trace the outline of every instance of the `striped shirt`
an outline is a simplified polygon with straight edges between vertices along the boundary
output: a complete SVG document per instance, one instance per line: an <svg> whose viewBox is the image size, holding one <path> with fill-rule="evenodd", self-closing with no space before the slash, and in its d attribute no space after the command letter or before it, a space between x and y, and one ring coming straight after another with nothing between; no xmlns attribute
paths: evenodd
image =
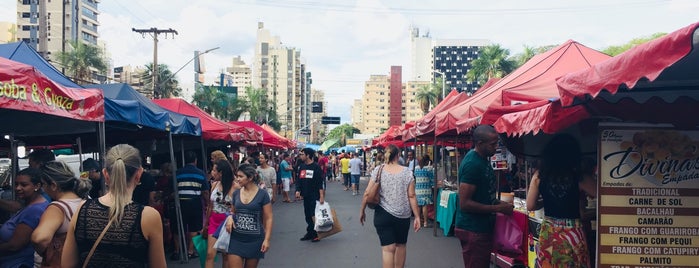
<svg viewBox="0 0 699 268"><path fill-rule="evenodd" d="M187 164L182 168L177 170L176 175L178 192L180 199L190 199L201 198L202 192L206 191L209 189L205 174L202 170L191 164Z"/></svg>

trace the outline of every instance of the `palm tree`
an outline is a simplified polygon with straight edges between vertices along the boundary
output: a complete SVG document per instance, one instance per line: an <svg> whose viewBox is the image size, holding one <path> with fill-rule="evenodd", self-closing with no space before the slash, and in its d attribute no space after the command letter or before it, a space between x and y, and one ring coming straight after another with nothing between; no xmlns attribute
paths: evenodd
<svg viewBox="0 0 699 268"><path fill-rule="evenodd" d="M68 73L72 74L72 78L80 84L85 84L92 83L93 71L91 70L96 70L100 73L105 73L107 69L107 65L103 58L102 51L99 47L85 44L79 41L70 41L69 45L73 48L66 52L58 52L57 56L60 64L65 68Z"/></svg>
<svg viewBox="0 0 699 268"><path fill-rule="evenodd" d="M446 86L443 83L444 77L437 77L434 83L430 85L430 91L436 96L436 100L435 105L439 103L443 100L443 96L442 92L447 89L442 88ZM445 92L445 94L449 94L447 93Z"/></svg>
<svg viewBox="0 0 699 268"><path fill-rule="evenodd" d="M480 51L478 58L472 61L472 68L467 72L467 81L475 81L482 85L492 78L501 78L515 69L515 62L508 58L510 54L509 50L504 48L497 44L493 45L487 46Z"/></svg>
<svg viewBox="0 0 699 268"><path fill-rule="evenodd" d="M517 66L521 66L532 58L536 55L540 53L536 48L524 45L524 51L521 53L514 56Z"/></svg>
<svg viewBox="0 0 699 268"><path fill-rule="evenodd" d="M158 85L153 93L153 97L157 99L163 98L167 98L176 97L180 96L182 90L179 86L179 82L174 76L174 75L166 64L158 64ZM142 75L143 87L146 89L153 89L153 76L152 78L153 63L150 63L144 66L146 69Z"/></svg>
<svg viewBox="0 0 699 268"><path fill-rule="evenodd" d="M219 91L216 86L204 86L198 83L195 86L195 92L193 96L193 103L198 107L219 119L226 121L236 120L241 113L240 108L242 106L239 100L229 94Z"/></svg>
<svg viewBox="0 0 699 268"><path fill-rule="evenodd" d="M429 112L431 106L436 106L437 102L437 95L430 85L425 85L420 87L416 93L415 97L419 104L422 111L423 111L423 116ZM440 93L439 95L441 95L441 91Z"/></svg>

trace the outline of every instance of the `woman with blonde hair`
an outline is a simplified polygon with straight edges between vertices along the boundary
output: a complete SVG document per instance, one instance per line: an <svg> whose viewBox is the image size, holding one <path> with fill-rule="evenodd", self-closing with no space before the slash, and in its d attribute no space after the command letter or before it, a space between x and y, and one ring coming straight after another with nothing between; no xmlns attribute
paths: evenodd
<svg viewBox="0 0 699 268"><path fill-rule="evenodd" d="M415 192L415 180L410 169L398 164L399 150L395 145L389 145L385 153L386 164L379 166L372 171L371 178L366 189L371 189L378 183L380 187L380 203L375 207L374 220L374 225L380 240L382 251L382 262L384 268L404 267L407 251L406 245L410 223L411 213L416 216L413 222L413 229L417 232L421 227L420 215ZM363 226L366 217L365 212L367 205L366 193L361 205L360 216L360 222Z"/></svg>
<svg viewBox="0 0 699 268"><path fill-rule="evenodd" d="M58 161L51 161L40 167L44 175L44 190L54 201L47 208L41 217L39 224L32 234L31 238L35 251L43 257L41 267L60 267L61 263L61 256L63 247L72 216L83 200L88 195L92 185L90 180L86 178L77 178L72 170L64 162Z"/></svg>
<svg viewBox="0 0 699 268"><path fill-rule="evenodd" d="M139 150L127 144L120 144L111 148L107 153L105 158L106 162L103 172L109 191L100 198L86 201L78 208L77 215L72 218L62 255L62 267L101 267L166 267L162 236L162 223L158 212L151 207L141 205L131 201L133 192L140 179L143 170Z"/></svg>

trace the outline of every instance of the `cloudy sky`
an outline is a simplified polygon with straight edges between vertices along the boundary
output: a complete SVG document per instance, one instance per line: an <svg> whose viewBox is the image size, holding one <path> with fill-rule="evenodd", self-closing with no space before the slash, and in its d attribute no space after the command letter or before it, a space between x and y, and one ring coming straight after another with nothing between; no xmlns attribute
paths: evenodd
<svg viewBox="0 0 699 268"><path fill-rule="evenodd" d="M430 33L435 39L487 39L509 49L514 54L521 52L525 45L533 47L558 44L573 39L591 48L600 49L625 43L634 38L647 36L659 32L667 33L699 21L699 1L693 0L535 0L435 0L429 1L407 0L293 0L226 0L150 0L146 1L104 0L99 3L100 39L106 42L114 66L131 65L145 65L153 60L153 38L132 32L132 28L174 28L179 34L173 38L161 39L159 43L159 62L166 64L175 72L193 57L193 51L221 47L205 56L208 83L212 83L220 70L230 65L233 57L240 55L249 65L252 61L256 36L257 22L261 22L286 45L300 49L308 70L312 72L314 88L325 91L329 116L341 116L343 122L349 122L351 100L361 98L363 84L371 74L388 74L391 65L403 65L404 79L410 75L409 29L412 25ZM16 21L16 0L0 0L0 21ZM189 64L177 75L182 86L190 91L193 86L193 65Z"/></svg>

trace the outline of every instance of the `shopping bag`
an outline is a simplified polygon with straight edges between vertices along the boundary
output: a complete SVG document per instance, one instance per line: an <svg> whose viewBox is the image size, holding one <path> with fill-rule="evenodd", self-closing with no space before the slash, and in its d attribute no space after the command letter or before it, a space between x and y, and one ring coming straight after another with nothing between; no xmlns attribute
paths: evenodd
<svg viewBox="0 0 699 268"><path fill-rule="evenodd" d="M213 248L218 251L220 252L227 253L228 251L229 244L230 240L230 234L226 229L225 225L230 219L230 217L227 217L225 221L221 224L220 232L219 233L216 241L214 244Z"/></svg>
<svg viewBox="0 0 699 268"><path fill-rule="evenodd" d="M323 232L318 232L318 237L319 239L323 239L330 236L338 233L342 231L342 227L340 222L338 219L335 209L331 209L331 213L333 221L333 223L332 227L329 231Z"/></svg>
<svg viewBox="0 0 699 268"><path fill-rule="evenodd" d="M331 213L331 209L328 202L325 202L321 205L319 201L316 201L315 213L314 222L314 230L317 232L322 232L329 231L333 225L333 221Z"/></svg>
<svg viewBox="0 0 699 268"><path fill-rule="evenodd" d="M512 215L505 215L501 213L496 213L496 218L493 241L494 239L494 248L497 253L503 255L510 257L516 257L522 254L523 252L521 248L523 236L523 231Z"/></svg>
<svg viewBox="0 0 699 268"><path fill-rule="evenodd" d="M197 235L192 238L192 242L196 251L200 257L199 259L201 267L205 267L206 258L208 245L208 241L200 234L198 235Z"/></svg>

